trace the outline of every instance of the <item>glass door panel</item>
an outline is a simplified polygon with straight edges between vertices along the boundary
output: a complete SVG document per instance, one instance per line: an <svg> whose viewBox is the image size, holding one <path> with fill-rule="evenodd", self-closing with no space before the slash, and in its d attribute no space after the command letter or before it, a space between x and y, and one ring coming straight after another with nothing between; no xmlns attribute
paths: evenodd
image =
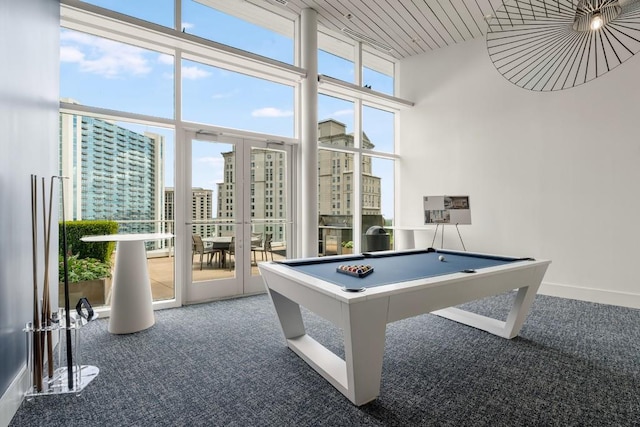
<svg viewBox="0 0 640 427"><path fill-rule="evenodd" d="M187 197L187 233L191 233L190 261L191 281L187 289L186 302L201 301L242 294L242 246L242 188L237 179L239 171L241 176L242 162L237 161L238 150L242 151L241 141L230 139L225 141L213 140L209 137L194 136L191 140L191 169L190 189L191 197Z"/></svg>
<svg viewBox="0 0 640 427"><path fill-rule="evenodd" d="M284 259L286 255L287 246L288 190L289 156L287 150L270 148L265 144L258 144L254 142L250 150L249 167L249 209L251 238L250 243L250 273L245 285L245 292L249 293L260 292L265 288L260 276L258 266L260 262Z"/></svg>
<svg viewBox="0 0 640 427"><path fill-rule="evenodd" d="M186 297L187 303L261 292L265 289L258 267L258 263L286 258L289 214L288 195L289 191L288 180L290 155L287 147L270 148L266 141L248 141L238 138L189 134L191 153L188 157L190 181L186 190L192 193L187 199L186 217L189 251L187 265L190 271Z"/></svg>

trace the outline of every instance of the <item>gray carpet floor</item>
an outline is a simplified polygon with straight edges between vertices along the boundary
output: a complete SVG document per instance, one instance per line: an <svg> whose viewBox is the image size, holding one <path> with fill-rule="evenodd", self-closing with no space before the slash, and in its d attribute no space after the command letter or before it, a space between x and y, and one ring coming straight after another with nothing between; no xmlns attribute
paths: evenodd
<svg viewBox="0 0 640 427"><path fill-rule="evenodd" d="M640 310L542 296L538 296L519 337L510 341L430 314L389 324L387 331L380 398L359 408L353 405L286 346L270 301L266 294L156 312L156 326L132 335L112 335L107 332L107 319L99 319L82 329L82 363L99 367L99 376L79 395L41 396L23 403L9 426L433 426L640 426ZM338 354L343 355L341 331L308 311L303 312L309 334ZM505 318L513 293L466 304L466 309Z"/></svg>

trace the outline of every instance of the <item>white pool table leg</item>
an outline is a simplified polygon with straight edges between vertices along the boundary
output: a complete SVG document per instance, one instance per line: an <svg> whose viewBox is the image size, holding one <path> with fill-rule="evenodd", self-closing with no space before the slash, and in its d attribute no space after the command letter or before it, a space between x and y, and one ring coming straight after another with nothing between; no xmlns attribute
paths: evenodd
<svg viewBox="0 0 640 427"><path fill-rule="evenodd" d="M373 299L360 304L351 304L350 309L345 303L343 315L345 320L344 330L345 358L348 384L346 396L356 405L363 405L377 398L380 392L388 307L388 298Z"/></svg>
<svg viewBox="0 0 640 427"><path fill-rule="evenodd" d="M379 395L384 351L388 298L383 298L367 302L363 304L342 304L342 324L338 325L342 328L344 336L345 359L341 358L311 337L306 333L299 304L273 290L268 288L275 310L288 346L331 384L356 405L362 405L373 400Z"/></svg>
<svg viewBox="0 0 640 427"><path fill-rule="evenodd" d="M305 334L305 329L299 304L292 301L288 298L283 296L277 292L267 288L274 307L286 340L298 337Z"/></svg>
<svg viewBox="0 0 640 427"><path fill-rule="evenodd" d="M331 384L343 394L348 395L348 389L347 370L345 361L307 334L305 328L299 304L269 288L267 288L272 301L288 347Z"/></svg>
<svg viewBox="0 0 640 427"><path fill-rule="evenodd" d="M111 310L108 331L114 334L127 334L143 330L152 326L155 322L152 303L152 297L144 241L119 241L117 245L116 260L111 297Z"/></svg>
<svg viewBox="0 0 640 427"><path fill-rule="evenodd" d="M504 336L505 338L512 339L518 335L529 313L538 290L539 285L519 288L518 290L512 307L505 323Z"/></svg>
<svg viewBox="0 0 640 427"><path fill-rule="evenodd" d="M519 288L506 321L503 321L474 313L453 307L442 309L431 313L469 326L474 327L504 338L511 339L518 335L530 310L538 289L539 285L532 285Z"/></svg>

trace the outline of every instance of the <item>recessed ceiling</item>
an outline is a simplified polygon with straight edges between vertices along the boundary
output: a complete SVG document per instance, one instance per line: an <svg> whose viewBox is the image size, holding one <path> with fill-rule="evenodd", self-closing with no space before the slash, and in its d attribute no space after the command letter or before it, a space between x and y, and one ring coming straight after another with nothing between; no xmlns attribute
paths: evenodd
<svg viewBox="0 0 640 427"><path fill-rule="evenodd" d="M493 16L498 8L503 4L502 0L317 0L262 0L282 9L283 13L299 15L304 8L314 9L318 14L318 24L326 29L345 34L345 28L352 38L361 38L369 41L371 45L397 59L402 59L484 36L487 30L486 16Z"/></svg>

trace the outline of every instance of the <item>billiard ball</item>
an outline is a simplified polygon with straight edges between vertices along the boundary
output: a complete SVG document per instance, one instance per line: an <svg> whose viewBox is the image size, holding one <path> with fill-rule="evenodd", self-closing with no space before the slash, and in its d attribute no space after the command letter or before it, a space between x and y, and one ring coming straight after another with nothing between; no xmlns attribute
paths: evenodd
<svg viewBox="0 0 640 427"><path fill-rule="evenodd" d="M440 255L438 259L441 261L445 261L445 257L442 255Z"/></svg>

